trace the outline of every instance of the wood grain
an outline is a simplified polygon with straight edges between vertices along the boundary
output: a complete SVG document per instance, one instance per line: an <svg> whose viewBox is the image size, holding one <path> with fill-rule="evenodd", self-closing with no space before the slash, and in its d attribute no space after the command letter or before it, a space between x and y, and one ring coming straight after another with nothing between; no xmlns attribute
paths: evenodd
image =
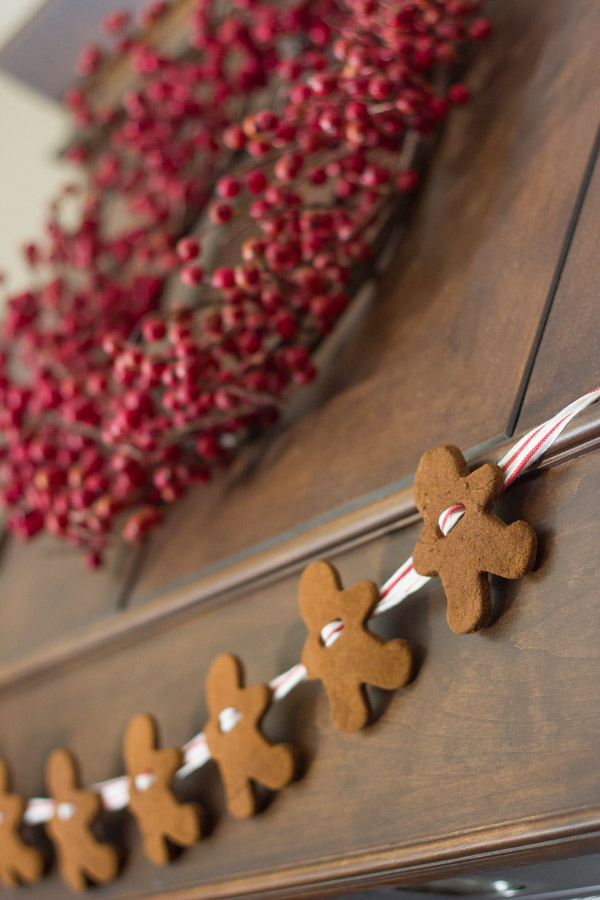
<svg viewBox="0 0 600 900"><path fill-rule="evenodd" d="M543 4L530 0L492 3L497 35L479 54L466 78L475 96L471 106L453 113L408 231L379 288L375 301L363 308L313 391L305 393L301 404L304 417L249 449L230 473L211 486L193 492L169 514L166 527L156 535L132 601L140 602L228 556L302 526L370 493L383 490L414 471L420 454L429 447L447 440L467 450L508 430L528 366L595 136L600 100L600 74L595 37L600 27L600 6L593 0L551 0Z"/></svg>
<svg viewBox="0 0 600 900"><path fill-rule="evenodd" d="M212 834L160 872L144 860L133 827L117 818L114 829L132 849L121 880L97 892L103 897L153 896L187 898L254 896L284 897L363 888L384 880L399 884L475 867L591 850L600 827L600 790L595 763L600 749L598 663L600 643L595 552L600 536L600 452L592 452L526 479L505 495L501 511L507 520L525 518L537 530L541 546L536 572L517 583L495 583L496 597L504 612L492 627L476 635L454 636L446 626L444 594L436 581L376 624L383 637L407 637L419 650L417 679L395 694L375 697L381 719L357 735L343 735L330 726L326 699L316 683L305 684L267 716L266 729L271 740L292 740L304 754L305 778L287 788L255 819L241 823L227 817L214 767L209 766L185 783L184 799L198 799L212 812ZM44 757L55 745L67 745L79 756L90 781L121 773L120 741L127 718L144 709L157 715L165 743L182 743L204 724L203 681L212 658L223 650L241 654L250 680L266 680L298 660L305 635L297 610L297 578L294 574L239 597L177 615L143 640L124 646L118 643L0 694L1 752L12 764L15 789L32 795L41 792ZM331 557L347 585L365 577L381 583L411 550L420 526L412 525ZM31 897L64 897L59 881L54 876L30 890Z"/></svg>
<svg viewBox="0 0 600 900"><path fill-rule="evenodd" d="M577 225L536 358L518 424L519 430L526 429L543 420L569 402L600 384L600 368L598 364L598 349L600 342L600 324L598 313L600 298L600 255L598 251L598 236L600 228L600 161L596 159Z"/></svg>

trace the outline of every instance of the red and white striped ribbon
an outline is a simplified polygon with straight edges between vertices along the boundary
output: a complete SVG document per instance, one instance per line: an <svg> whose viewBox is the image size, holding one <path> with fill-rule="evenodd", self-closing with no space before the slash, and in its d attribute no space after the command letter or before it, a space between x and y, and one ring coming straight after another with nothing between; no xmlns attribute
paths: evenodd
<svg viewBox="0 0 600 900"><path fill-rule="evenodd" d="M26 809L23 816L23 821L29 824L34 825L49 821L53 817L55 810L55 804L53 800L46 798L33 798L28 801Z"/></svg>
<svg viewBox="0 0 600 900"><path fill-rule="evenodd" d="M513 446L498 463L504 474L504 490L547 451L572 419L600 397L599 387L574 401L546 422L530 431ZM379 601L373 612L374 617L396 606L432 579L419 575L414 569L411 557L387 580L381 589ZM92 786L101 796L105 809L114 810L126 807L129 801L129 777L121 776ZM204 733L200 732L183 746L184 763L175 775L182 778L203 766L211 757ZM301 662L268 682L275 700L281 700L307 677L307 670ZM55 802L46 798L34 798L29 801L23 820L30 824L38 824L49 820L56 812ZM445 510L439 518L439 528L446 536L465 513L464 505L457 504ZM332 646L342 633L343 625L342 620L335 620L322 628L321 636L324 646ZM221 727L225 730L231 730L239 720L239 711L229 708L223 711ZM149 787L152 782L151 773L147 773L149 778L143 783Z"/></svg>
<svg viewBox="0 0 600 900"><path fill-rule="evenodd" d="M542 456L552 445L573 418L596 401L600 392L600 386L574 401L558 413L551 419L529 432L497 463L504 473L504 490L506 490L514 480Z"/></svg>

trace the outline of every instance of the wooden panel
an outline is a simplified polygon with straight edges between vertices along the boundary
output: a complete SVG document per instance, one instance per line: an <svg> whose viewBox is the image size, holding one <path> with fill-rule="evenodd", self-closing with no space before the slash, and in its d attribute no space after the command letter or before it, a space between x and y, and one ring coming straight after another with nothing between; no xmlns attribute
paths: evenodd
<svg viewBox="0 0 600 900"><path fill-rule="evenodd" d="M196 491L169 516L167 527L157 535L133 598L137 603L223 558L275 537L372 492L383 491L412 472L422 451L444 439L468 449L512 428L512 415L528 365L595 135L600 99L600 74L595 37L600 28L600 6L593 0L509 0L490 4L498 27L493 41L482 49L467 79L475 94L472 105L453 114L409 230L382 283L376 301L367 307L305 404L306 416L248 451L231 474L210 488Z"/></svg>
<svg viewBox="0 0 600 900"><path fill-rule="evenodd" d="M518 425L519 430L524 430L545 419L572 400L599 385L598 348L600 341L600 324L598 313L600 298L600 255L598 251L598 235L600 228L600 161L596 160L582 209L533 369Z"/></svg>
<svg viewBox="0 0 600 900"><path fill-rule="evenodd" d="M381 720L359 734L342 735L330 727L325 699L317 684L303 685L266 718L270 736L294 740L304 753L305 777L282 792L262 814L250 821L235 821L223 814L221 789L211 765L186 782L186 795L201 798L211 814L211 834L166 869L157 869L143 861L133 825L117 820L132 848L121 880L96 892L99 897L168 896L176 890L179 900L245 895L291 896L329 888L342 891L387 879L399 885L414 877L428 880L478 865L582 852L600 825L600 784L597 779L599 695L600 620L597 615L596 548L600 539L600 452L593 452L539 473L511 489L501 501L506 518L524 517L537 529L541 546L536 573L520 582L496 584L496 596L504 611L494 626L474 636L452 636L445 621L443 596L437 581L376 624L381 633L407 637L418 647L419 673L412 684L392 696L377 697ZM268 679L298 660L304 637L296 601L297 571L240 598L224 597L217 605L193 608L145 631L11 686L6 683L0 693L1 753L11 761L17 788L34 795L42 791L43 760L55 744L66 744L80 755L87 781L105 778L121 772L120 742L128 716L145 708L158 714L166 742L183 742L204 723L203 680L212 657L224 649L240 653L252 680ZM347 583L366 577L381 583L411 551L420 526L414 525L380 536L348 552L330 555ZM65 897L63 889L55 876L27 892L33 897Z"/></svg>
<svg viewBox="0 0 600 900"><path fill-rule="evenodd" d="M105 568L91 573L86 569L82 553L49 537L42 537L32 544L24 544L10 538L0 557L0 665L20 658L34 649L115 612L135 565L138 551L124 545L107 555Z"/></svg>

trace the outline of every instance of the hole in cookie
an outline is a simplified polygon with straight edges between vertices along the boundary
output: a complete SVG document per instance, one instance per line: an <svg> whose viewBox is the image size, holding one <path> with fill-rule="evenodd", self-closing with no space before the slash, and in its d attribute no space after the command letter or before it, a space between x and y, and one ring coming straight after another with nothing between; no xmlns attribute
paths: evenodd
<svg viewBox="0 0 600 900"><path fill-rule="evenodd" d="M156 777L154 773L150 771L144 771L135 776L134 782L137 790L142 792L148 790L156 781Z"/></svg>
<svg viewBox="0 0 600 900"><path fill-rule="evenodd" d="M227 707L220 712L218 718L220 731L225 734L231 732L236 725L238 724L242 717L241 713L236 707Z"/></svg>
<svg viewBox="0 0 600 900"><path fill-rule="evenodd" d="M73 816L75 812L75 807L73 804L64 802L65 803L59 803L57 807L57 817L63 821L70 820Z"/></svg>
<svg viewBox="0 0 600 900"><path fill-rule="evenodd" d="M344 627L344 622L340 619L336 619L326 624L321 630L320 635L320 641L321 645L328 648L332 646L339 637Z"/></svg>
<svg viewBox="0 0 600 900"><path fill-rule="evenodd" d="M462 504L455 504L444 510L439 517L438 522L438 526L443 536L447 535L463 516L466 507Z"/></svg>

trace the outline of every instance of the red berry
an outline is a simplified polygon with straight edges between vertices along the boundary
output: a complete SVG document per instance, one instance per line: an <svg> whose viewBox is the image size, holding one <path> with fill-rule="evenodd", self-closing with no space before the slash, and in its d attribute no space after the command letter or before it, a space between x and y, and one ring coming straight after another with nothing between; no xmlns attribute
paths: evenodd
<svg viewBox="0 0 600 900"><path fill-rule="evenodd" d="M469 28L469 35L476 40L485 40L492 34L492 23L487 19L481 18L472 22Z"/></svg>
<svg viewBox="0 0 600 900"><path fill-rule="evenodd" d="M279 158L275 164L274 169L274 173L279 180L285 183L292 181L301 170L304 163L304 159L302 155L298 153L287 154Z"/></svg>
<svg viewBox="0 0 600 900"><path fill-rule="evenodd" d="M89 569L94 570L98 568L102 565L102 558L100 554L96 552L88 552L85 557L85 561L86 565Z"/></svg>
<svg viewBox="0 0 600 900"><path fill-rule="evenodd" d="M189 237L180 239L176 247L178 258L184 262L188 262L198 257L200 253L200 245L198 241Z"/></svg>
<svg viewBox="0 0 600 900"><path fill-rule="evenodd" d="M124 10L118 10L106 16L102 22L102 26L105 31L110 34L116 33L123 30L129 23L129 13Z"/></svg>
<svg viewBox="0 0 600 900"><path fill-rule="evenodd" d="M396 178L396 185L399 190L403 192L411 192L417 188L419 180L418 174L415 170L409 169L400 172Z"/></svg>
<svg viewBox="0 0 600 900"><path fill-rule="evenodd" d="M223 267L215 270L212 276L211 283L214 287L222 290L233 287L235 283L235 278L234 269L227 267Z"/></svg>
<svg viewBox="0 0 600 900"><path fill-rule="evenodd" d="M196 286L202 283L205 275L204 269L200 266L193 264L191 264L184 267L181 272L181 281L188 286Z"/></svg>
<svg viewBox="0 0 600 900"><path fill-rule="evenodd" d="M222 455L222 449L215 435L211 434L201 434L196 439L196 450L199 456L209 461L217 459Z"/></svg>
<svg viewBox="0 0 600 900"><path fill-rule="evenodd" d="M158 341L162 340L166 334L166 325L163 319L152 319L147 321L146 321L142 327L142 333L145 340L149 342Z"/></svg>
<svg viewBox="0 0 600 900"><path fill-rule="evenodd" d="M225 176L219 180L216 185L216 192L220 197L228 199L236 196L240 193L241 187L239 181L235 178L231 176Z"/></svg>
<svg viewBox="0 0 600 900"><path fill-rule="evenodd" d="M252 170L245 174L245 178L246 186L251 193L256 195L263 191L267 184L267 179L265 175L262 171L257 169L258 170Z"/></svg>
<svg viewBox="0 0 600 900"><path fill-rule="evenodd" d="M285 340L291 340L295 335L297 331L297 324L290 312L282 311L277 313L274 319L275 326L280 336Z"/></svg>
<svg viewBox="0 0 600 900"><path fill-rule="evenodd" d="M380 76L375 76L370 79L368 86L368 90L371 96L375 99L381 101L385 100L391 96L394 91L395 85L390 79Z"/></svg>
<svg viewBox="0 0 600 900"><path fill-rule="evenodd" d="M467 103L470 98L470 94L467 88L461 84L456 84L451 86L448 92L448 98L449 102L455 105L462 105Z"/></svg>
<svg viewBox="0 0 600 900"><path fill-rule="evenodd" d="M211 206L209 210L209 215L213 222L217 224L224 224L228 222L233 215L233 209L229 204L221 203L216 203Z"/></svg>
<svg viewBox="0 0 600 900"><path fill-rule="evenodd" d="M237 125L227 127L223 134L223 141L228 148L235 150L240 150L245 146L246 140L246 136L243 130Z"/></svg>
<svg viewBox="0 0 600 900"><path fill-rule="evenodd" d="M108 332L102 339L101 345L104 352L111 357L115 357L120 352L122 345L122 338L115 332Z"/></svg>

